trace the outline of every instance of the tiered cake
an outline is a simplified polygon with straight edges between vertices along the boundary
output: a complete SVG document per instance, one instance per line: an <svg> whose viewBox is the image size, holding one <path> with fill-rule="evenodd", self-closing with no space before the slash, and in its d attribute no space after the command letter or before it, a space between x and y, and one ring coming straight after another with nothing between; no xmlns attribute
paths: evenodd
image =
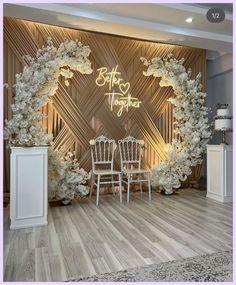
<svg viewBox="0 0 236 285"><path fill-rule="evenodd" d="M215 118L215 130L231 130L232 128L232 116L230 116L229 107L228 109L228 104L219 104L217 108L217 116Z"/></svg>

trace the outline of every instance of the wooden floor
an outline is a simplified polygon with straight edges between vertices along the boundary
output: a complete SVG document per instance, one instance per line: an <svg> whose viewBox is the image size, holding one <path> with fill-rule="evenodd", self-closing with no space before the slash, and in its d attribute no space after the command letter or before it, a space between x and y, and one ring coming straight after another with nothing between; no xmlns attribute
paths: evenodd
<svg viewBox="0 0 236 285"><path fill-rule="evenodd" d="M95 196L91 201L87 198L70 206L53 208L49 209L49 226L17 230L9 230L9 209L4 209L4 281L62 281L81 276L86 276L125 269L189 257L231 249L232 245L232 204L221 204L205 198L205 192L190 189L182 190L178 194L170 196L164 196L157 193L153 194L152 201L148 203L147 194L144 192L142 200L139 192L131 195L131 201L129 205L125 202L120 204L117 196L107 195L101 196L99 208L95 206Z"/></svg>

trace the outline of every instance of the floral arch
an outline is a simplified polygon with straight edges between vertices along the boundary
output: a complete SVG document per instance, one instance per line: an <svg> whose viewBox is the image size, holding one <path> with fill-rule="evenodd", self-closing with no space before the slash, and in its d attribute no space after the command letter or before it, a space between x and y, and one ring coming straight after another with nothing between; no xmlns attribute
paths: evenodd
<svg viewBox="0 0 236 285"><path fill-rule="evenodd" d="M9 140L10 145L21 146L25 147L30 146L39 146L51 144L53 139L52 134L47 134L39 122L45 116L38 110L50 101L52 97L58 89L58 79L60 75L65 78L65 85L69 85L68 79L74 76L72 70L85 74L89 74L93 72L91 68L91 63L88 57L91 51L88 46L84 46L81 42L72 40L66 40L60 44L58 48L54 46L51 38L48 38L46 47L38 50L35 58L25 55L25 59L28 64L20 74L16 74L16 84L13 86L15 95L14 99L14 103L11 107L13 116L11 120L5 122L4 137ZM89 178L89 174L79 167L77 160L70 153L66 156L64 161L60 160L62 151L54 151L52 147L49 150L49 197L56 197L62 200L65 204L77 196L83 196L89 193L89 189L84 184ZM56 191L50 191L50 189L59 189Z"/></svg>
<svg viewBox="0 0 236 285"><path fill-rule="evenodd" d="M204 106L206 93L202 92L201 77L201 73L197 74L196 79L191 79L191 70L186 71L183 65L184 59L178 60L171 55L164 59L157 57L150 60L140 58L144 65L147 66L147 70L143 72L145 76L152 76L161 78L159 85L162 87L172 86L175 96L167 100L174 106L173 115L175 119L175 131L179 139L174 139L171 143L166 145L167 159L163 161L157 166L152 169L152 185L158 186L168 194L172 194L174 190L181 186L181 181L185 181L192 171L191 167L201 163L202 161L202 155L206 149L206 145L211 136L210 128L207 117L209 109Z"/></svg>

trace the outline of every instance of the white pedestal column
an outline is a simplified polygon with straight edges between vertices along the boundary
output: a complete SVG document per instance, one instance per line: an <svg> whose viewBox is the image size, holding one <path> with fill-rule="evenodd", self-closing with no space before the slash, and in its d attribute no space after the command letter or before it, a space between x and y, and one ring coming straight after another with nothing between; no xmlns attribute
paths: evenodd
<svg viewBox="0 0 236 285"><path fill-rule="evenodd" d="M47 225L48 197L48 147L11 147L10 192L10 217L11 221L10 228L13 229L30 227L43 225Z"/></svg>
<svg viewBox="0 0 236 285"><path fill-rule="evenodd" d="M232 145L207 145L207 197L215 200L221 202L233 202L233 172L232 174L233 166L233 156Z"/></svg>

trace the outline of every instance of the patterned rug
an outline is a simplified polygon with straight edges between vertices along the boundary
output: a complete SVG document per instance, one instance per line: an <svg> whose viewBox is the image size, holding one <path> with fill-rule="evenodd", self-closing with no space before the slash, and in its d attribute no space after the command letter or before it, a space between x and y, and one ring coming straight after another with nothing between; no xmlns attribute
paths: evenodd
<svg viewBox="0 0 236 285"><path fill-rule="evenodd" d="M177 261L172 261L153 265L115 272L102 274L89 277L75 279L68 281L98 282L109 282L113 281L120 282L143 282L147 281L152 282L223 282L233 282L233 262L232 251L225 251L223 252L213 253L191 258L182 259Z"/></svg>

